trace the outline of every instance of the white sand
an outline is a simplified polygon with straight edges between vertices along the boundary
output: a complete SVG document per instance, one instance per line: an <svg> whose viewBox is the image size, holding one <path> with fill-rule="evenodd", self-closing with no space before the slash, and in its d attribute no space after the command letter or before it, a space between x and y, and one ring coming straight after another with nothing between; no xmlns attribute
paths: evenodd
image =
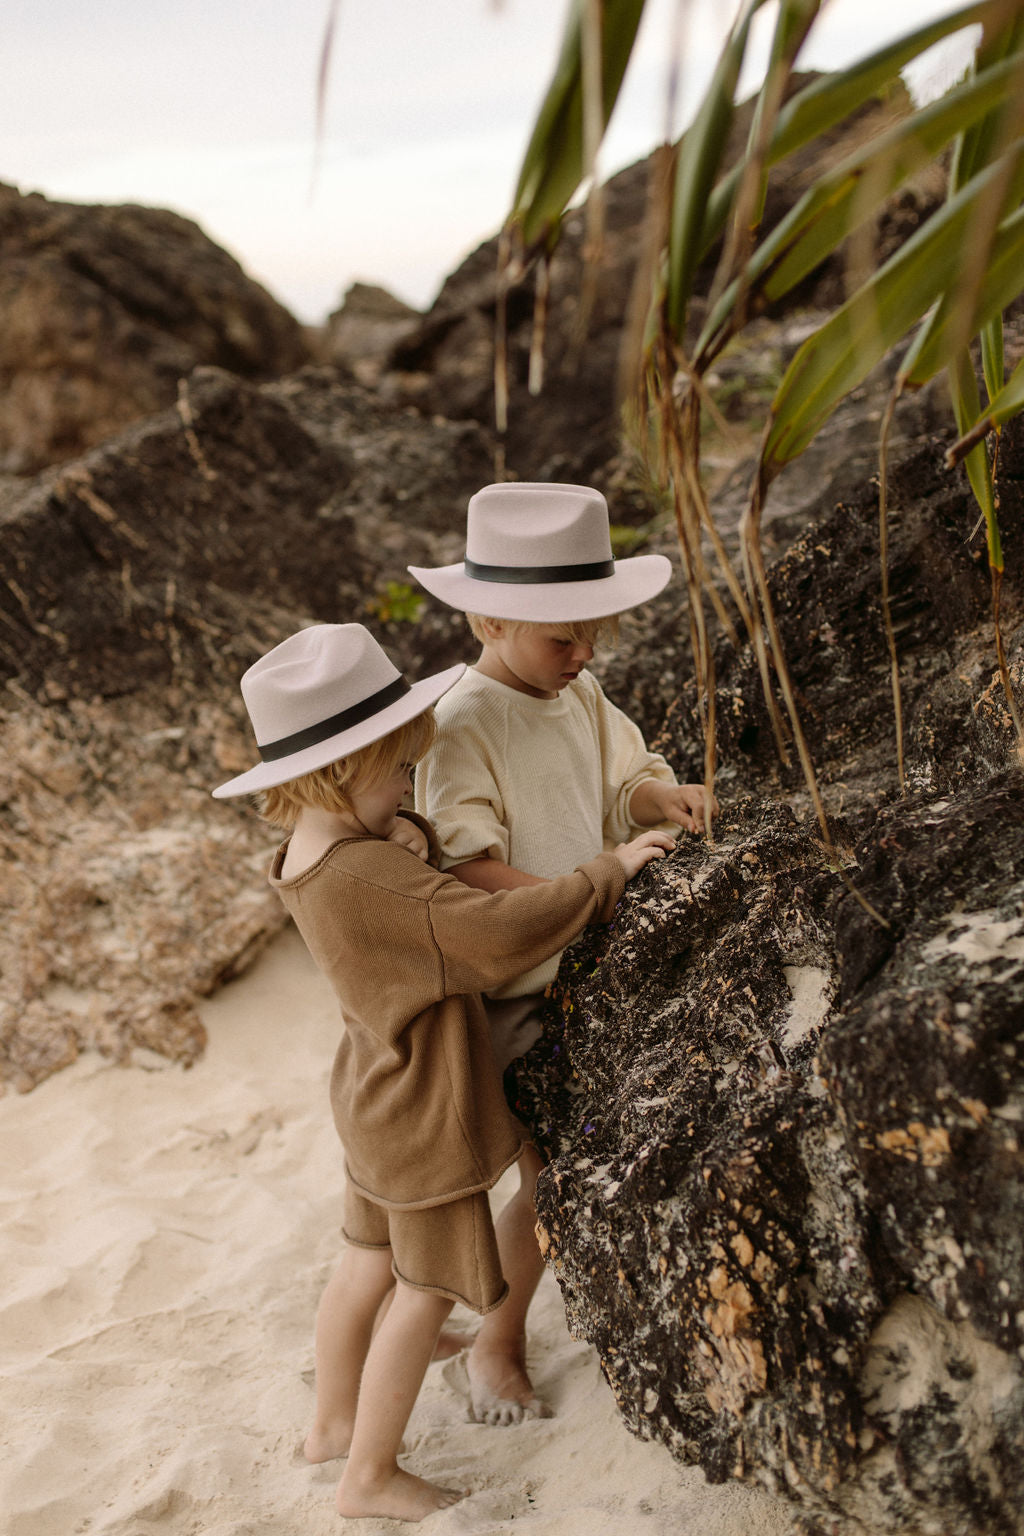
<svg viewBox="0 0 1024 1536"><path fill-rule="evenodd" d="M327 1081L338 1029L335 1005L291 930L249 972L202 1008L211 1043L201 1064L187 1072L150 1055L128 1070L88 1057L26 1096L0 1099L0 1183L2 1203L0 1531L6 1536L320 1536L412 1530L389 1520L340 1520L332 1505L339 1462L312 1469L296 1453L312 1408L312 1322L319 1293L337 1257L341 1155L327 1106ZM546 1275L531 1315L531 1370L558 1417L505 1430L469 1423L458 1361L432 1366L406 1436L410 1469L446 1484L471 1487L472 1497L424 1523L431 1536L493 1532L569 1536L782 1536L793 1528L788 1508L739 1486L709 1487L698 1470L678 1467L662 1447L636 1441L621 1424L591 1348L569 1339L555 1280Z"/></svg>

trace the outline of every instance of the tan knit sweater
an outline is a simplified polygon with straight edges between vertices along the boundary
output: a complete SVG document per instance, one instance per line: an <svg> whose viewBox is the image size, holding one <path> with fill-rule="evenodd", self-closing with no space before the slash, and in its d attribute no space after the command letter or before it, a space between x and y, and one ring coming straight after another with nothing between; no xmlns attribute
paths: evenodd
<svg viewBox="0 0 1024 1536"><path fill-rule="evenodd" d="M519 1155L522 1138L505 1104L478 993L528 969L567 943L590 921L609 921L626 883L620 862L608 854L547 885L486 895L427 865L407 849L375 837L359 837L334 843L313 866L289 881L279 878L287 843L277 852L269 879L293 917L315 962L335 989L346 1022L331 1078L331 1102L352 1185L368 1198L396 1210L441 1204L490 1187Z"/></svg>

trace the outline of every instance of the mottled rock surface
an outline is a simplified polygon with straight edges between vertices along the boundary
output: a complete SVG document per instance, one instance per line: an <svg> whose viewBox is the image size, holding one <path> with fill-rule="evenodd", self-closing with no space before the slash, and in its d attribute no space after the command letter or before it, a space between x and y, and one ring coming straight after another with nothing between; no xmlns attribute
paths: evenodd
<svg viewBox="0 0 1024 1536"><path fill-rule="evenodd" d="M166 210L131 205L104 207L59 203L0 184L0 471L27 474L77 456L133 421L174 403L179 381L198 364L217 365L249 379L268 379L297 368L308 358L307 344L296 320L193 222Z"/></svg>
<svg viewBox="0 0 1024 1536"><path fill-rule="evenodd" d="M836 869L816 836L781 805L746 801L726 812L711 851L690 843L629 887L610 934L595 933L566 956L545 1035L519 1073L520 1102L553 1158L539 1186L542 1242L560 1280L573 1329L594 1341L627 1423L716 1479L749 1477L797 1500L812 1531L1016 1532L1024 1502L1024 1309L1021 1304L1024 956L1024 777L1016 770L959 796L918 795L889 805ZM846 878L888 919L884 929L857 904Z"/></svg>
<svg viewBox="0 0 1024 1536"><path fill-rule="evenodd" d="M364 384L375 385L379 380L389 354L415 331L422 318L421 312L408 305L384 288L358 281L346 289L341 306L328 317L323 345L328 362L348 369Z"/></svg>
<svg viewBox="0 0 1024 1536"><path fill-rule="evenodd" d="M195 1001L245 966L286 915L263 878L276 835L243 805L212 802L209 789L255 760L237 681L247 666L282 637L312 620L367 620L412 677L466 652L465 626L447 610L414 626L405 614L408 558L433 559L435 539L463 523L467 497L489 476L489 447L477 426L430 422L377 402L327 368L258 389L219 369L194 371L176 407L140 422L81 460L0 492L0 727L0 841L5 866L0 898L0 1082L26 1090L90 1046L122 1060L142 1045L187 1063L204 1047Z"/></svg>
<svg viewBox="0 0 1024 1536"><path fill-rule="evenodd" d="M830 817L831 851L824 846L797 766L780 766L751 648L717 647L722 814L712 847L690 841L631 885L609 934L593 933L566 953L542 1038L517 1073L518 1104L553 1158L540 1183L541 1229L574 1329L595 1342L627 1424L718 1478L748 1477L794 1498L811 1532L1011 1533L1024 1529L1024 1308L1021 1304L1024 1081L1024 778L994 664L988 570L971 533L977 517L959 477L943 470L940 441L926 439L900 456L893 480L890 572L903 678L908 790L897 787L888 656L879 615L876 498L870 485L814 522L771 568L772 594ZM605 679L687 778L702 774L695 689L684 685L664 707L673 620L665 611L648 632L630 629ZM1003 443L1001 516L1008 548L1024 538L1022 431L1016 426ZM1019 571L1009 579L1002 604L1008 659L1019 697L1024 683L1024 611Z"/></svg>

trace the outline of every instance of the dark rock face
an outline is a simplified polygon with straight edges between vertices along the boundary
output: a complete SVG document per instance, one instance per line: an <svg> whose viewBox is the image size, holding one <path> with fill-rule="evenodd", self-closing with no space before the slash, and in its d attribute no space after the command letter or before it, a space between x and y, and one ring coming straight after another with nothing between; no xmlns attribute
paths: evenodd
<svg viewBox="0 0 1024 1536"><path fill-rule="evenodd" d="M342 503L352 470L343 455L326 451L282 404L224 372L205 369L194 375L179 407L129 429L119 442L47 477L31 489L9 495L3 509L5 570L10 576L0 600L6 619L3 673L34 694L116 696L153 684L232 674L256 649L254 592L266 593L281 610L329 612L353 603L367 581L367 567L353 555L354 536ZM293 527L283 526L282 509L287 507Z"/></svg>
<svg viewBox="0 0 1024 1536"><path fill-rule="evenodd" d="M329 369L300 372L278 386L255 387L217 368L193 372L175 407L138 423L83 459L28 482L9 482L0 495L0 728L0 834L5 848L5 878L0 889L0 1081L27 1090L90 1045L119 1060L144 1046L188 1064L204 1047L195 1001L244 967L287 917L264 879L277 834L243 805L214 803L209 789L256 760L237 680L256 657L306 622L366 620L413 678L467 653L465 623L449 610L413 624L400 612L408 559L435 560L435 546L464 521L466 499L489 475L490 447L476 425L426 421L377 402Z"/></svg>
<svg viewBox="0 0 1024 1536"><path fill-rule="evenodd" d="M297 368L309 355L300 327L291 315L192 222L167 211L136 206L90 207L57 203L0 184L0 470L26 475L81 454L131 421L174 404L179 380L198 364L213 364L250 379L268 379Z"/></svg>
<svg viewBox="0 0 1024 1536"><path fill-rule="evenodd" d="M518 1104L552 1160L540 1183L540 1227L575 1331L595 1342L628 1426L717 1478L748 1477L794 1498L813 1532L1011 1533L1024 1529L1024 1308L1021 1304L1024 999L1024 780L994 666L988 572L969 536L976 516L956 477L942 471L940 444L926 441L906 452L894 476L890 568L904 684L909 792L897 793L888 658L878 612L877 537L871 488L815 522L771 568L771 589L831 821L833 854L824 849L796 765L780 769L751 648L717 650L723 812L711 847L691 841L630 885L610 933L593 932L566 953L542 1038L515 1075ZM647 634L639 625L606 669L606 686L652 730L666 673L673 616L665 610ZM685 778L702 773L694 688L685 685L666 709L657 740ZM1006 434L1001 514L1008 547L1023 533L1020 427ZM1024 677L1024 640L1018 575L1003 594L1007 655L1019 695Z"/></svg>
<svg viewBox="0 0 1024 1536"><path fill-rule="evenodd" d="M884 929L859 906L813 836L781 806L745 802L726 814L712 850L689 844L630 886L609 936L596 933L566 955L544 1037L518 1072L519 1104L554 1159L540 1181L541 1240L560 1280L573 1330L595 1342L628 1426L718 1479L750 1477L799 1501L813 1530L1017 1531L1024 1500L1024 1309L1021 1305L1024 970L1024 776L1013 771L962 797L919 796L886 807L847 864L852 883L891 923Z"/></svg>
<svg viewBox="0 0 1024 1536"><path fill-rule="evenodd" d="M350 370L363 384L377 384L389 353L416 330L423 316L385 289L357 281L347 289L341 305L328 319L324 344L326 355L331 364Z"/></svg>
<svg viewBox="0 0 1024 1536"><path fill-rule="evenodd" d="M990 577L976 509L962 480L943 469L944 440L929 435L907 443L891 471L888 563L891 606L899 656L907 774L910 782L944 789L973 782L1006 762L1009 723L998 680L994 678ZM889 659L881 610L877 485L866 475L846 499L817 516L770 568L772 599L805 731L828 810L848 814L884 799L896 784L896 746ZM677 688L681 597L676 586L655 600L640 648L630 641L600 664L605 685L688 779L704 776L696 685ZM790 765L781 765L751 646L735 649L723 640L716 650L716 706L721 782L723 792L802 795L803 778L789 738ZM1024 536L1024 431L1018 421L1005 432L1000 518L1005 538L1015 543ZM1004 617L1011 668L1019 680L1024 659L1015 577L1007 588Z"/></svg>

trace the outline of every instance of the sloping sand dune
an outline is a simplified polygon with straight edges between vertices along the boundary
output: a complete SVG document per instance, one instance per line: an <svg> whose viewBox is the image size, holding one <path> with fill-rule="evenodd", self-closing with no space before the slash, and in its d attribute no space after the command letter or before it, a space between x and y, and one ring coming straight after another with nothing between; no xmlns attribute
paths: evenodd
<svg viewBox="0 0 1024 1536"><path fill-rule="evenodd" d="M312 1325L319 1293L337 1257L342 1157L327 1106L327 1080L339 1026L335 1006L293 930L286 932L247 975L202 1006L211 1041L205 1059L188 1072L148 1055L126 1070L89 1056L26 1096L0 1100L3 1284L0 1294L0 1413L4 1446L0 1476L0 1528L6 1536L334 1536L411 1529L383 1519L341 1521L332 1507L338 1463L311 1469L297 1452L312 1404ZM793 1525L788 1508L748 1488L707 1486L700 1471L679 1468L662 1447L635 1441L621 1424L591 1348L569 1339L555 1281L547 1274L531 1315L531 1364L539 1389L555 1406L558 1417L503 1430L469 1423L461 1359L432 1366L406 1436L409 1467L437 1481L474 1490L469 1499L425 1523L431 1534L528 1532L530 1536L715 1536L787 1536ZM453 1320L468 1328L472 1317L457 1309Z"/></svg>

